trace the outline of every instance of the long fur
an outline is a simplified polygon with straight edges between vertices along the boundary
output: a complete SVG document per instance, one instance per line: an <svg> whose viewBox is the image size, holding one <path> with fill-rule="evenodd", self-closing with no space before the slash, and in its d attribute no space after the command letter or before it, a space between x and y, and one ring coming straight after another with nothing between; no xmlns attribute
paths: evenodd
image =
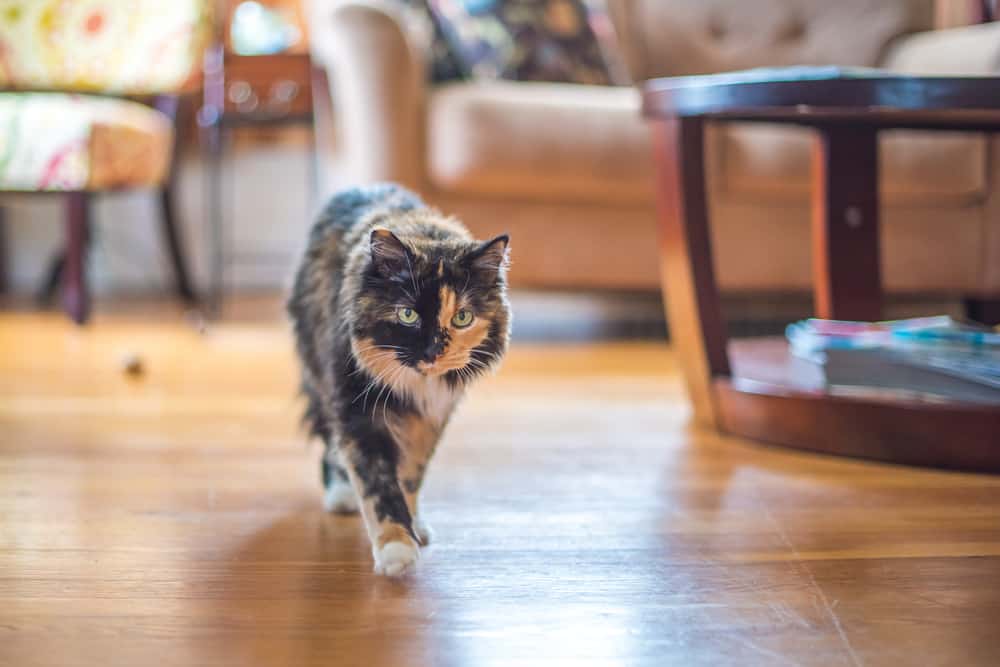
<svg viewBox="0 0 1000 667"><path fill-rule="evenodd" d="M398 186L388 184L346 191L334 196L314 223L288 305L302 369L301 386L307 402L304 418L311 434L326 443L322 477L328 492L336 485L350 484L356 492L374 548L377 569L395 570L394 564L379 563L380 554L410 553L386 544L418 540L417 497L428 462L457 402L474 379L496 367L506 351L511 320L505 291L509 241L505 235L485 242L475 241L462 224L426 206L416 195Z"/></svg>

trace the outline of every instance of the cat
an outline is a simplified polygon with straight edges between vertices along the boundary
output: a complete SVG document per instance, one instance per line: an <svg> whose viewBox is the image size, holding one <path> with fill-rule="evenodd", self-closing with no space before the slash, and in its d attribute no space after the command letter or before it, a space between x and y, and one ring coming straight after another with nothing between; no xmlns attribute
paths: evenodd
<svg viewBox="0 0 1000 667"><path fill-rule="evenodd" d="M506 291L510 239L505 234L488 241L476 241L461 223L425 205L417 195L391 183L347 190L332 197L313 226L288 304L302 373L301 384L307 402L304 419L309 431L325 443L322 471L325 509L339 513L361 512L372 546L376 573L394 576L411 570L418 559L418 546L430 542L432 532L419 515L418 497L428 463L456 404L472 381L497 367L507 349L511 317Z"/></svg>

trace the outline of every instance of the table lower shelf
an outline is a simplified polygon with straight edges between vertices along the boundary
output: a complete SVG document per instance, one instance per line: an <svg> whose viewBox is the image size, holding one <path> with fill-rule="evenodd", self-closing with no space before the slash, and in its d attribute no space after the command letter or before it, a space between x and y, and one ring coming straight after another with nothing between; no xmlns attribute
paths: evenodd
<svg viewBox="0 0 1000 667"><path fill-rule="evenodd" d="M714 392L720 428L730 434L804 450L904 464L1000 473L1000 407L958 402L932 402L905 398L844 396L831 394L823 386L822 379L816 370L790 357L782 339L752 339L732 342L729 349L735 376L715 379Z"/></svg>

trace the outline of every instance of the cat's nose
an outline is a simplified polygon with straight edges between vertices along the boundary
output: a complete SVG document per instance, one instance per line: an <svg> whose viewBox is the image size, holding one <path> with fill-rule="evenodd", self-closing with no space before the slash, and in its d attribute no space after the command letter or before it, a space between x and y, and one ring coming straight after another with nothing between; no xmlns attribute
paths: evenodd
<svg viewBox="0 0 1000 667"><path fill-rule="evenodd" d="M433 362L443 351L445 347L445 341L440 337L436 336L426 347L424 355L427 360Z"/></svg>

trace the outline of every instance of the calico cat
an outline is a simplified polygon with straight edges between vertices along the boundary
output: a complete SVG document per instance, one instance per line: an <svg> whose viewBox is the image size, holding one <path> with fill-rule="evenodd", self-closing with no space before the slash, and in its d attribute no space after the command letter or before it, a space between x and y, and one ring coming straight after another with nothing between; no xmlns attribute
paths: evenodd
<svg viewBox="0 0 1000 667"><path fill-rule="evenodd" d="M372 544L376 573L398 576L412 567L418 558L418 544L428 544L432 533L419 516L418 497L427 464L458 400L473 379L496 367L507 349L510 319L506 290L508 239L506 234L485 242L475 241L462 224L425 205L414 193L387 183L335 194L314 224L288 305L302 368L302 388L307 400L305 420L312 434L326 443L322 469L326 509L336 512L361 512Z"/></svg>

